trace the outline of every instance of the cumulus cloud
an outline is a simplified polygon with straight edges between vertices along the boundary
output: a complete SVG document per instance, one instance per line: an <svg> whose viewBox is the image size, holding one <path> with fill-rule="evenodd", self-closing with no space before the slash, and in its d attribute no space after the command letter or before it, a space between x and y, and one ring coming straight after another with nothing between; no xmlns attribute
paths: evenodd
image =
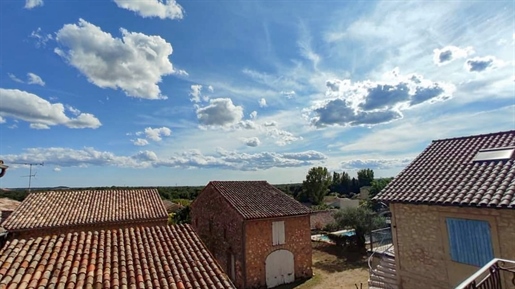
<svg viewBox="0 0 515 289"><path fill-rule="evenodd" d="M43 6L44 4L43 0L26 0L24 8L27 9L32 9L39 6Z"/></svg>
<svg viewBox="0 0 515 289"><path fill-rule="evenodd" d="M148 128L145 128L144 132L147 138L152 140L155 141L161 141L163 136L169 136L171 135L171 131L170 129L166 127L156 128L146 127Z"/></svg>
<svg viewBox="0 0 515 289"><path fill-rule="evenodd" d="M145 146L149 144L149 143L146 139L138 138L134 140L130 140L132 141L134 145L139 146Z"/></svg>
<svg viewBox="0 0 515 289"><path fill-rule="evenodd" d="M318 127L329 125L356 126L361 125L374 125L393 121L403 117L402 111L424 103L433 103L451 98L455 89L454 85L441 82L435 82L428 80L417 74L401 75L396 68L388 77L388 80L376 82L367 80L367 81L353 83L347 79L343 80L333 79L326 82L327 89L326 93L327 99L315 102L311 109L315 116L311 119L313 124Z"/></svg>
<svg viewBox="0 0 515 289"><path fill-rule="evenodd" d="M266 99L265 98L261 98L259 101L259 106L262 107L266 107L267 105Z"/></svg>
<svg viewBox="0 0 515 289"><path fill-rule="evenodd" d="M271 137L275 139L276 139L276 144L280 146L284 146L289 144L295 141L301 140L304 138L293 135L292 133L285 130L282 130L275 127L265 127L266 134Z"/></svg>
<svg viewBox="0 0 515 289"><path fill-rule="evenodd" d="M215 99L211 99L208 106L203 107L199 107L196 111L197 117L201 125L210 126L228 126L236 124L242 120L243 116L243 107L239 106L235 106L230 98L217 98Z"/></svg>
<svg viewBox="0 0 515 289"><path fill-rule="evenodd" d="M191 85L191 90L190 94L191 98L191 101L197 103L201 101L201 95L202 85L198 85L198 84L196 85Z"/></svg>
<svg viewBox="0 0 515 289"><path fill-rule="evenodd" d="M157 17L161 19L182 19L184 15L184 11L182 7L174 0L147 0L143 1L139 0L114 0L118 7L132 11L145 18L150 17Z"/></svg>
<svg viewBox="0 0 515 289"><path fill-rule="evenodd" d="M214 90L213 86L209 85L208 88L209 92L212 92L210 93L214 92Z"/></svg>
<svg viewBox="0 0 515 289"><path fill-rule="evenodd" d="M101 88L122 89L127 96L149 99L166 99L167 97L161 94L158 84L164 76L177 73L169 59L173 51L171 44L159 36L150 36L142 33L130 32L125 29L121 28L122 38L117 38L81 18L77 24L66 24L56 33L56 40L64 47L53 50L74 67L87 77L88 81ZM147 1L138 1L142 3Z"/></svg>
<svg viewBox="0 0 515 289"><path fill-rule="evenodd" d="M7 121L2 117L0 115L0 124L4 123Z"/></svg>
<svg viewBox="0 0 515 289"><path fill-rule="evenodd" d="M48 125L39 123L31 123L30 126L30 128L35 129L41 130L44 129L50 129L50 127Z"/></svg>
<svg viewBox="0 0 515 289"><path fill-rule="evenodd" d="M131 139L131 141L134 145L139 146L145 146L149 144L148 140L151 140L157 142L162 141L162 138L165 137L170 136L172 132L168 127L164 127L156 128L148 127L143 130L144 131L139 131L135 133L133 133L137 136L143 136L146 138L141 138ZM132 135L132 133L128 133L127 135Z"/></svg>
<svg viewBox="0 0 515 289"><path fill-rule="evenodd" d="M61 168L59 167L55 167L53 170L56 172L60 172L61 170Z"/></svg>
<svg viewBox="0 0 515 289"><path fill-rule="evenodd" d="M97 128L101 126L100 121L94 115L87 113L81 113L74 118L70 117L65 114L65 106L60 103L52 103L34 94L16 89L6 89L0 88L0 116L5 117L10 117L23 120L31 123L31 127L39 129L57 125L64 125L70 128Z"/></svg>
<svg viewBox="0 0 515 289"><path fill-rule="evenodd" d="M412 162L412 158L403 158L399 159L373 159L357 160L345 161L340 164L343 169L363 169L367 168L376 169L382 169L401 168L405 167Z"/></svg>
<svg viewBox="0 0 515 289"><path fill-rule="evenodd" d="M30 73L27 73L28 80L28 84L37 84L35 85L45 86L45 82L43 81L41 77L33 73L29 72Z"/></svg>
<svg viewBox="0 0 515 289"><path fill-rule="evenodd" d="M255 147L259 146L261 142L260 141L258 137L253 137L249 138L244 138L243 141L246 145L251 147Z"/></svg>
<svg viewBox="0 0 515 289"><path fill-rule="evenodd" d="M466 63L465 61L465 66L468 71L473 72L481 72L492 69L496 68L501 65L501 62L494 57L492 56L488 56L484 57L476 57L471 59L467 59Z"/></svg>
<svg viewBox="0 0 515 289"><path fill-rule="evenodd" d="M51 147L49 148L27 148L20 154L3 155L3 160L9 163L22 162L42 162L46 164L61 167L110 166L128 168L168 167L183 168L217 168L231 170L243 170L247 171L264 170L276 167L292 167L311 166L327 159L324 154L314 151L310 151L286 153L266 152L251 154L229 151L219 148L215 154L206 155L198 150L190 150L176 154L168 158L159 157L154 151L142 151L130 156L122 156L106 151L99 151L91 147L86 147L82 149L75 149L59 147Z"/></svg>
<svg viewBox="0 0 515 289"><path fill-rule="evenodd" d="M450 45L451 46L446 46L440 49L433 49L433 59L434 63L440 66L447 64L457 59L464 58L474 53L473 47L468 47L462 48Z"/></svg>
<svg viewBox="0 0 515 289"><path fill-rule="evenodd" d="M257 111L252 111L249 116L250 116L251 119L256 119L257 117Z"/></svg>

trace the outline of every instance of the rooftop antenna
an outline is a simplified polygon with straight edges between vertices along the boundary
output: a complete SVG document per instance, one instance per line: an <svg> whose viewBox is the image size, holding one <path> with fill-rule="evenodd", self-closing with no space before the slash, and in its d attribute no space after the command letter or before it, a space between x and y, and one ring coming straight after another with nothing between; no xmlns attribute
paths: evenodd
<svg viewBox="0 0 515 289"><path fill-rule="evenodd" d="M27 165L29 166L29 175L25 176L21 176L23 177L27 177L29 178L28 191L30 194L31 190L31 179L36 176L36 173L32 174L32 167L35 166L44 166L44 163L43 162L39 163L16 163L14 164Z"/></svg>

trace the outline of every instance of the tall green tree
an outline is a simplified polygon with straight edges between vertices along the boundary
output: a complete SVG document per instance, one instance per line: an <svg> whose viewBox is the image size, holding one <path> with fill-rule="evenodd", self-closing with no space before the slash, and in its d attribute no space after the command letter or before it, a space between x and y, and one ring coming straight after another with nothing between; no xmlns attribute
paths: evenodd
<svg viewBox="0 0 515 289"><path fill-rule="evenodd" d="M340 177L340 181L341 193L348 194L351 192L352 182L352 181L348 173L344 171L344 172L341 173Z"/></svg>
<svg viewBox="0 0 515 289"><path fill-rule="evenodd" d="M371 185L373 180L374 180L374 173L372 169L367 169L362 169L357 172L359 187L368 186L370 186Z"/></svg>
<svg viewBox="0 0 515 289"><path fill-rule="evenodd" d="M355 245L357 250L361 252L366 252L365 235L369 234L373 230L385 227L386 225L385 219L367 208L361 207L354 208L350 207L345 209L340 210L334 214L335 222L333 225L336 229L353 229L355 233Z"/></svg>
<svg viewBox="0 0 515 289"><path fill-rule="evenodd" d="M326 167L312 167L308 172L306 176L306 180L304 180L302 186L304 194L308 197L312 204L317 205L321 204L324 198L328 192L332 179L330 174Z"/></svg>

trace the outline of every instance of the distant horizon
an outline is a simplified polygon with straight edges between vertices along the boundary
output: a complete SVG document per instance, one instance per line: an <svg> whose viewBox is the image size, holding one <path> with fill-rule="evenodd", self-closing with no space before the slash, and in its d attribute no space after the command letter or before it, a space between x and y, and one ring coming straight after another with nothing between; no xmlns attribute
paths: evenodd
<svg viewBox="0 0 515 289"><path fill-rule="evenodd" d="M130 0L88 1L27 0L23 1L0 1L0 40L2 44L0 83L0 159L10 166L6 176L0 179L0 187L27 187L29 167L15 163L44 163L44 166L33 166L31 186L46 187L63 184L69 187L106 186L203 186L211 180L266 180L271 184L301 183L311 167L320 166L354 176L359 169L372 168L376 177L394 177L434 140L513 130L515 126L515 29L513 25L515 7L511 1L276 1L186 1Z"/></svg>

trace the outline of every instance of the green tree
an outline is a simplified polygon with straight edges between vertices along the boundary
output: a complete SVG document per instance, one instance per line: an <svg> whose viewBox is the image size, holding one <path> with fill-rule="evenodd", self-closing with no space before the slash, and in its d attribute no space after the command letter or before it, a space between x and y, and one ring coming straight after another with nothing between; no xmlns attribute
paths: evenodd
<svg viewBox="0 0 515 289"><path fill-rule="evenodd" d="M306 180L303 181L302 188L304 193L314 205L318 205L322 203L324 196L328 193L328 189L332 181L331 176L326 167L312 167L306 176Z"/></svg>
<svg viewBox="0 0 515 289"><path fill-rule="evenodd" d="M376 229L385 227L386 225L385 219L369 209L362 207L358 207L356 208L348 208L340 210L334 214L335 222L333 225L335 229L341 230L342 229L353 229L355 233L354 244L359 252L366 252L365 235Z"/></svg>
<svg viewBox="0 0 515 289"><path fill-rule="evenodd" d="M393 178L380 178L372 181L371 187L369 191L368 200L367 198L365 206L372 210L377 211L380 209L380 204L376 201L372 199L389 184Z"/></svg>
<svg viewBox="0 0 515 289"><path fill-rule="evenodd" d="M351 192L352 182L352 181L348 173L344 171L344 172L341 173L340 178L340 182L341 192L339 193L348 194Z"/></svg>
<svg viewBox="0 0 515 289"><path fill-rule="evenodd" d="M374 173L372 169L367 169L369 168L365 169L362 169L357 172L359 187L368 186L372 185L371 184L374 179Z"/></svg>
<svg viewBox="0 0 515 289"><path fill-rule="evenodd" d="M190 206L186 206L179 211L171 216L171 217L172 220L171 221L169 216L169 223L178 224L190 223L191 222L190 213Z"/></svg>

